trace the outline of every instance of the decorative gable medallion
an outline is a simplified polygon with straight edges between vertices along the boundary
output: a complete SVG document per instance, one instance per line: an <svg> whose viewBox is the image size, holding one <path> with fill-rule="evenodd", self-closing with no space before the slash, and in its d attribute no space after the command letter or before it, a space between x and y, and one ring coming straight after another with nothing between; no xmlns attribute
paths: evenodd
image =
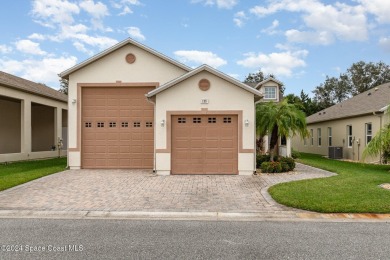
<svg viewBox="0 0 390 260"><path fill-rule="evenodd" d="M203 91L205 91L209 90L210 86L210 81L206 79L201 79L198 84L199 88Z"/></svg>
<svg viewBox="0 0 390 260"><path fill-rule="evenodd" d="M136 61L136 56L134 54L130 53L126 55L126 59L125 57L127 63L132 64Z"/></svg>

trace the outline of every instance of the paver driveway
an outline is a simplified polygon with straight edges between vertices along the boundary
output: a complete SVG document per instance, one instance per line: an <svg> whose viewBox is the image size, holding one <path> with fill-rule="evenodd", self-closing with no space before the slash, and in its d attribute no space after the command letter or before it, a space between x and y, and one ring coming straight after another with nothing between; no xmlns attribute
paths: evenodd
<svg viewBox="0 0 390 260"><path fill-rule="evenodd" d="M174 212L183 211L236 212L250 212L294 214L298 211L275 203L267 193L267 187L277 183L302 179L324 177L334 175L331 173L316 169L305 165L297 164L296 172L280 174L264 174L256 176L229 176L219 175L203 176L199 175L157 176L150 171L134 170L69 170L42 178L8 190L0 192L0 210L34 210L57 211L76 211L80 210L95 211L170 211Z"/></svg>

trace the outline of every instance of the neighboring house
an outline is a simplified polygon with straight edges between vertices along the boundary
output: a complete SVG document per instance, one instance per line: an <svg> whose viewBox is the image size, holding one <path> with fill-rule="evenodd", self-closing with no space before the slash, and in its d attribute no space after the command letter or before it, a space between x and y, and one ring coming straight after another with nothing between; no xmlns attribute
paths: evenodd
<svg viewBox="0 0 390 260"><path fill-rule="evenodd" d="M53 89L42 84L37 83L0 71L0 162L4 162L53 157L58 156L58 143L59 139L63 139L63 149L66 150L67 136L67 96ZM66 155L66 151L62 151L62 155Z"/></svg>
<svg viewBox="0 0 390 260"><path fill-rule="evenodd" d="M262 96L261 92L206 65L192 69L154 50L131 39L127 39L81 63L61 73L61 77L69 80L69 139L68 162L71 169L90 168L137 168L154 169L159 175L178 174L252 174L255 170L255 104Z"/></svg>
<svg viewBox="0 0 390 260"><path fill-rule="evenodd" d="M278 80L273 77L270 77L258 83L246 83L263 93L263 97L260 102L279 102L283 100L282 90L283 84L282 82ZM291 138L279 138L278 147L279 155L291 157ZM267 134L263 139L264 148L264 152L268 152L270 139Z"/></svg>
<svg viewBox="0 0 390 260"><path fill-rule="evenodd" d="M324 155L328 155L329 147L342 147L342 158L357 161L362 160L362 153L372 138L385 125L387 118L384 114L385 109L390 102L390 82L364 92L340 103L307 117L307 128L311 136L303 140L298 137L294 137L292 148L299 151ZM369 157L364 161L371 162L379 162L379 156L374 158Z"/></svg>

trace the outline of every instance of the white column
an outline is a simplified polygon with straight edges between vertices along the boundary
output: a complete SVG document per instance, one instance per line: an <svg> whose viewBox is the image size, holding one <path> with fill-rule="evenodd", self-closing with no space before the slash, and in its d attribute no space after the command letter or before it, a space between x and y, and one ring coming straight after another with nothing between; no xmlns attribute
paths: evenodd
<svg viewBox="0 0 390 260"><path fill-rule="evenodd" d="M31 118L31 100L25 99L21 101L21 153L27 153L27 154L31 153L32 149L32 139Z"/></svg>
<svg viewBox="0 0 390 260"><path fill-rule="evenodd" d="M54 122L55 126L55 132L54 139L55 137L54 144L57 145L58 143L58 138L61 138L62 140L62 109L58 107L56 107L54 113L55 113L54 118L55 118Z"/></svg>

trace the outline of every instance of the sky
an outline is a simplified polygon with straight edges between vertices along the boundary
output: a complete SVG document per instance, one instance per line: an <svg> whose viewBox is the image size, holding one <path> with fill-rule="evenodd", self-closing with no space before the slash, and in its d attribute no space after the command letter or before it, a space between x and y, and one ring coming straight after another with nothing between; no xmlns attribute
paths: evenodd
<svg viewBox="0 0 390 260"><path fill-rule="evenodd" d="M187 65L194 68L203 64L207 64L241 81L249 74L261 70L266 74L272 74L285 84L285 94L293 93L298 95L301 90L310 94L314 88L324 82L326 76L337 76L357 61L390 63L390 0L188 0L22 0L4 1L0 2L0 70L59 89L59 79L57 74L130 37L139 42Z"/></svg>

